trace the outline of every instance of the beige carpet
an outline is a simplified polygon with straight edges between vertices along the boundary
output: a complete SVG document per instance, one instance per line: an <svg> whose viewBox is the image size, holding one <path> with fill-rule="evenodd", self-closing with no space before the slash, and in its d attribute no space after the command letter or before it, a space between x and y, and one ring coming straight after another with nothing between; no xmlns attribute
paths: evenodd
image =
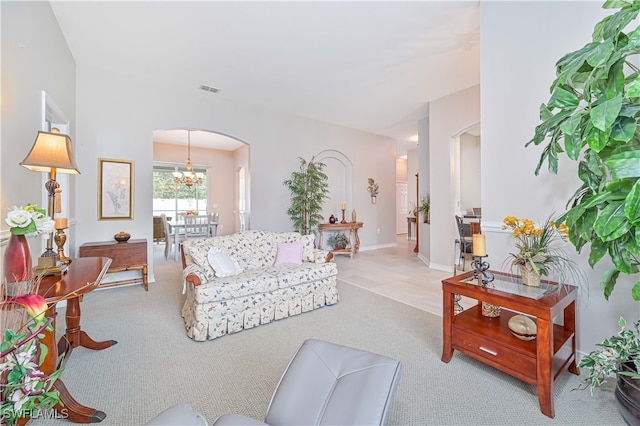
<svg viewBox="0 0 640 426"><path fill-rule="evenodd" d="M96 291L86 296L82 304L82 327L96 340L116 339L118 344L101 352L77 348L68 360L63 379L78 401L106 412L105 425L142 425L164 408L177 403L189 402L212 421L220 414L234 412L262 419L274 388L290 358L303 340L313 337L372 351L399 359L403 364L403 374L389 420L392 425L449 425L463 424L510 425L519 424L604 425L623 424L611 386L607 386L592 397L588 391L572 391L580 379L568 373L562 375L555 385L555 419L549 419L540 412L535 388L456 352L450 364L441 363L441 318L343 282L338 283L342 301L336 305L207 342L194 342L185 336L180 311L182 301L179 264L170 262L156 264L156 280L147 293L140 285ZM67 424L66 420L34 420L28 424L39 425ZM60 309L59 317L64 319L64 310Z"/></svg>

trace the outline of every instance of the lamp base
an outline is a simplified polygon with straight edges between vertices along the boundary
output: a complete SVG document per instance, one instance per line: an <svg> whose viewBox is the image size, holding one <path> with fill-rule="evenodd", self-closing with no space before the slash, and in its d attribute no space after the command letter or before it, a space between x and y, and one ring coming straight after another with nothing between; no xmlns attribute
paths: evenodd
<svg viewBox="0 0 640 426"><path fill-rule="evenodd" d="M33 272L35 275L46 276L57 276L64 275L67 271L69 265L60 264L62 265L57 265L53 267L40 269L39 267L34 268Z"/></svg>
<svg viewBox="0 0 640 426"><path fill-rule="evenodd" d="M57 257L38 257L38 265L32 270L35 275L47 276L52 275L62 275L67 272L68 267L66 264L62 264L58 262Z"/></svg>

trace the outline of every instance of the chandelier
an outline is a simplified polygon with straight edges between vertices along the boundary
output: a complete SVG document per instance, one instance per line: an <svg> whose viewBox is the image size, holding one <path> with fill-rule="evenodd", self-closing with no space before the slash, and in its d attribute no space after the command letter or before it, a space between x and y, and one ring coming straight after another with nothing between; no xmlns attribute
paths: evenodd
<svg viewBox="0 0 640 426"><path fill-rule="evenodd" d="M188 130L188 158L186 167L186 171L182 172L177 171L177 167L173 174L176 183L181 183L189 187L195 184L203 183L204 173L199 172L195 173L192 169L192 165L190 157L190 130Z"/></svg>

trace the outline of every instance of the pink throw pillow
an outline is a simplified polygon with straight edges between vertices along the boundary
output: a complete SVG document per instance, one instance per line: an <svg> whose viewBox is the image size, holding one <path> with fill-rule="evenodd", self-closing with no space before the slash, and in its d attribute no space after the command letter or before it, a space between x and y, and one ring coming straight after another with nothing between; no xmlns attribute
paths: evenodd
<svg viewBox="0 0 640 426"><path fill-rule="evenodd" d="M278 244L276 261L275 262L275 266L290 265L302 265L303 243L301 242L296 242L294 243L282 243Z"/></svg>

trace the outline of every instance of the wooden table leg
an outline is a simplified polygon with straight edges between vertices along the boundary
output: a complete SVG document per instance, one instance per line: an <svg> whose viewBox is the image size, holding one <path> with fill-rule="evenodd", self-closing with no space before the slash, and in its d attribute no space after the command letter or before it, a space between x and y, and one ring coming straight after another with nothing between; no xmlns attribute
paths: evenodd
<svg viewBox="0 0 640 426"><path fill-rule="evenodd" d="M450 361L454 352L452 345L452 320L454 312L453 294L445 291L443 291L443 351L441 360L446 363Z"/></svg>
<svg viewBox="0 0 640 426"><path fill-rule="evenodd" d="M353 238L353 229L351 228L349 228L349 246L350 244L349 253L349 257L352 258L353 258L353 256L356 251L356 245Z"/></svg>
<svg viewBox="0 0 640 426"><path fill-rule="evenodd" d="M60 399L62 403L55 406L59 416L76 423L98 423L106 418L106 413L83 405L81 404L73 398L61 379L58 379L53 386L60 394Z"/></svg>
<svg viewBox="0 0 640 426"><path fill-rule="evenodd" d="M115 345L118 341L112 340L97 342L87 335L87 333L81 330L80 323L81 314L80 309L80 302L78 297L67 299L66 320L67 327L66 332L66 338L71 349L81 346L95 350L102 350Z"/></svg>
<svg viewBox="0 0 640 426"><path fill-rule="evenodd" d="M564 310L564 329L569 330L573 333L572 342L572 349L573 359L569 365L568 370L572 373L576 375L580 375L580 373L576 363L576 334L575 336L576 329L576 312L575 301L567 306Z"/></svg>
<svg viewBox="0 0 640 426"><path fill-rule="evenodd" d="M145 291L148 291L148 266L149 265L145 264L142 269L142 275Z"/></svg>
<svg viewBox="0 0 640 426"><path fill-rule="evenodd" d="M553 340L552 321L539 318L537 320L537 327L538 331L536 340L537 354L537 387L539 403L542 413L554 419L554 406L553 395L554 379L552 370L553 348Z"/></svg>
<svg viewBox="0 0 640 426"><path fill-rule="evenodd" d="M65 418L77 423L97 423L102 421L107 416L104 412L82 405L72 397L61 378L58 378L52 387L59 392L60 396L61 404L57 404L54 408L58 417ZM56 308L53 304L47 311L47 317L52 318L53 331L44 330L42 342L49 349L40 369L46 374L50 375L60 367L58 356L59 354L58 349L61 345L64 349L65 343L55 344ZM78 297L71 300L78 300ZM66 338L62 337L61 342Z"/></svg>

